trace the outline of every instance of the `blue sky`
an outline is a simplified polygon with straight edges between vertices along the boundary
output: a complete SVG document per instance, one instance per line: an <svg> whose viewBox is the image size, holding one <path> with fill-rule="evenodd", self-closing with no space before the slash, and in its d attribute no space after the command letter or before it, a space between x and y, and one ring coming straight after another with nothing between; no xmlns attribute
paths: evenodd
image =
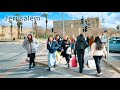
<svg viewBox="0 0 120 90"><path fill-rule="evenodd" d="M63 12L64 14L64 20L80 20L83 15L85 19L86 18L89 18L87 17L92 18L99 17L100 19L101 21L102 19L102 15L105 20L105 27L110 28L116 28L117 25L120 25L120 12ZM53 21L58 20L62 20L62 13L60 12L0 12L0 25L5 25L7 26L11 24L7 21L5 21L6 19L6 17L12 17L16 15L14 14L20 14L22 18L23 17L29 16L34 17L40 17L40 21L37 21L39 27L40 26L44 28L45 28L45 18L40 16L44 13L47 13L48 15L48 28L52 28L53 26ZM24 21L23 19L22 23L23 21L23 28L31 28L32 26L32 21ZM16 26L16 21L13 21L13 26Z"/></svg>

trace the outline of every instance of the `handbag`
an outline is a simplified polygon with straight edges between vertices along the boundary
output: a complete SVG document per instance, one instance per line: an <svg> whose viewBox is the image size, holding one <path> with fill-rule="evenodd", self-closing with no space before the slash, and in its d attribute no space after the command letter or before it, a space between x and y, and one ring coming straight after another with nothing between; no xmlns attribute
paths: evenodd
<svg viewBox="0 0 120 90"><path fill-rule="evenodd" d="M90 68L95 68L96 66L95 61L92 59L91 59L87 61L87 66Z"/></svg>
<svg viewBox="0 0 120 90"><path fill-rule="evenodd" d="M73 67L77 67L77 60L75 55L74 55L71 61L71 66Z"/></svg>
<svg viewBox="0 0 120 90"><path fill-rule="evenodd" d="M69 54L70 56L71 52L71 47L69 46L66 51L66 54Z"/></svg>

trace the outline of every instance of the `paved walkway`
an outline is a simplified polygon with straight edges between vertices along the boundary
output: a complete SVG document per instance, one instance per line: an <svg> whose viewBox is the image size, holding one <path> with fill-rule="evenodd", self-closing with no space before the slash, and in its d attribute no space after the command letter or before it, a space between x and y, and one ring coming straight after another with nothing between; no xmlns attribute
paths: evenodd
<svg viewBox="0 0 120 90"><path fill-rule="evenodd" d="M96 69L94 68L89 68L85 65L84 71L83 72L84 76L80 76L78 70L79 70L78 67L73 68L73 67L68 68L65 64L65 59L62 58L61 63L56 65L58 66L54 69L53 67L51 71L48 71L46 70L48 65L47 64L47 53L48 53L46 49L46 44L43 44L43 48L41 49L39 53L37 53L36 58L36 64L37 64L35 68L30 71L27 71L28 67L28 61L27 63L24 59L21 63L18 64L14 67L10 69L2 70L4 71L0 72L0 78L120 78L120 74L118 73L113 69L105 63L102 61L101 63L103 75L100 76L102 77L96 77ZM86 51L85 58L85 64L89 58L90 60L90 56Z"/></svg>
<svg viewBox="0 0 120 90"><path fill-rule="evenodd" d="M119 60L114 58L110 57L108 61L106 60L104 60L106 64L107 63L109 65L115 70L119 73L120 73L120 58Z"/></svg>
<svg viewBox="0 0 120 90"><path fill-rule="evenodd" d="M101 63L103 75L100 76L103 78L117 78L115 77L120 78L120 74L118 73L112 68L105 63L106 62L101 61ZM47 50L45 46L42 51L43 52L40 52L37 56L39 57L36 58L36 62L41 65L43 65L47 67ZM73 73L71 74L79 75L78 69L79 71L78 67L72 68L74 67L67 68L67 66L65 64L66 62L64 58L62 58L61 63L56 66L60 67L61 71L63 69L67 71ZM85 64L85 66L83 73L84 74L83 78L96 78L96 68L88 68ZM85 54L85 63L86 64L88 59L90 59L90 55L89 54Z"/></svg>

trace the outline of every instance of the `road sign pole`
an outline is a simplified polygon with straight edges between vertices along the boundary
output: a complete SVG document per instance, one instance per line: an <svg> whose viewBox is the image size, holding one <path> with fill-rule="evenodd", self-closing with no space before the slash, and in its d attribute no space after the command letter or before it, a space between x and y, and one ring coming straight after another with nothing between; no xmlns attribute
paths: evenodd
<svg viewBox="0 0 120 90"><path fill-rule="evenodd" d="M85 37L85 21L82 15L83 22L83 26L84 32L84 39Z"/></svg>
<svg viewBox="0 0 120 90"><path fill-rule="evenodd" d="M108 64L109 54L109 36L107 36L107 62Z"/></svg>

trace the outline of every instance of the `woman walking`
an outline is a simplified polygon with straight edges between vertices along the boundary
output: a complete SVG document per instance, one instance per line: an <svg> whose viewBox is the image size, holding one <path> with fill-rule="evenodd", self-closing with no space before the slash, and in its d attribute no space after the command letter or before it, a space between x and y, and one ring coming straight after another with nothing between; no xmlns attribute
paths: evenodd
<svg viewBox="0 0 120 90"><path fill-rule="evenodd" d="M37 47L39 46L39 42L34 38L33 38L32 34L28 34L27 38L25 39L24 40L22 45L24 49L25 48L27 51L28 57L30 57L29 65L29 69L27 70L32 70L30 69L36 66L35 65L35 60L34 62L35 58L35 55L37 51ZM31 67L32 63L34 65Z"/></svg>
<svg viewBox="0 0 120 90"><path fill-rule="evenodd" d="M69 67L70 55L66 53L66 52L68 48L69 46L70 48L70 41L69 41L67 36L64 36L64 37L61 47L62 47L62 51L61 55L64 57L65 57L68 67Z"/></svg>
<svg viewBox="0 0 120 90"><path fill-rule="evenodd" d="M56 41L54 41L52 36L51 35L48 39L47 46L48 52L49 50L48 55L48 69L46 70L50 71L52 66L54 66L55 69L56 61L56 55L57 51L60 46L59 45Z"/></svg>
<svg viewBox="0 0 120 90"><path fill-rule="evenodd" d="M60 63L61 58L61 54L62 46L61 48L62 42L61 37L58 35L56 35L55 39L60 46L57 51L57 53L56 57L57 63Z"/></svg>
<svg viewBox="0 0 120 90"><path fill-rule="evenodd" d="M94 43L91 45L91 56L94 58L96 66L97 72L97 76L100 76L102 74L101 71L100 61L102 57L107 55L107 50L106 52L105 46L101 41L98 35L95 39Z"/></svg>

